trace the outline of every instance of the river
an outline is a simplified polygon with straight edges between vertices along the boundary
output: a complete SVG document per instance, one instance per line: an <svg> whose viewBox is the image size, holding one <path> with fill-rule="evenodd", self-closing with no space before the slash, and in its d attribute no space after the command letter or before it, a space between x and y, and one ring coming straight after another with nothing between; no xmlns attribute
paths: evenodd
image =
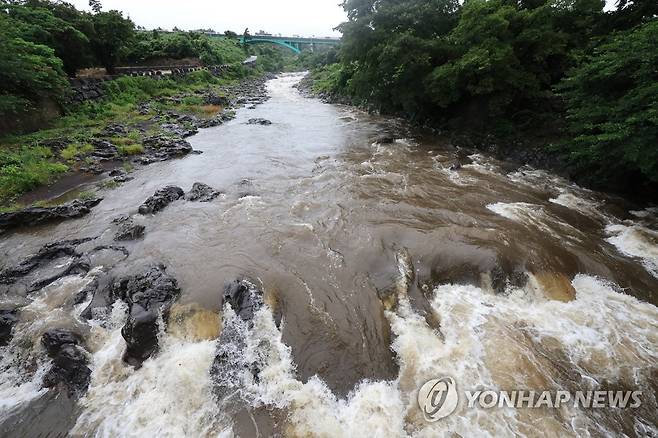
<svg viewBox="0 0 658 438"><path fill-rule="evenodd" d="M206 129L188 140L203 154L144 167L119 189L103 191L104 200L85 218L8 234L0 242L3 267L12 265L50 241L92 236L112 240L112 217L136 213L138 206L157 189L172 184L187 190L198 180L224 192L212 203L175 202L156 215L138 218L146 227L145 238L126 245L131 255L116 268L130 271L151 263L164 263L183 291L174 307L167 331L160 334L160 351L137 370L121 362L126 309L118 304L104 320L85 321L78 316L85 305L70 305L70 298L99 271L68 276L27 297L11 345L0 348L0 431L3 436L33 436L48 431L75 436L365 436L566 436L657 436L658 340L658 210L637 208L617 198L586 190L548 172L517 167L480 154L459 152L443 139L407 127L402 122L303 97L294 87L302 76L289 73L267 83L271 99L253 109L240 109L235 119L222 126ZM433 423L424 420L415 397L425 381L451 375L461 388L556 390L623 389L643 391L642 406L634 409L583 409L567 406L552 409L470 408L462 400L454 414ZM49 363L38 341L46 328L73 327L84 333L92 372L88 392L75 403L40 386ZM219 306L224 283L245 276L264 288L266 305L247 326ZM247 373L210 374L220 328L240 331L245 341L239 352L245 363L259 363L258 379ZM218 399L213 389L218 378L235 391ZM253 116L273 121L269 127L245 123ZM395 141L376 142L384 133ZM283 316L278 329L275 314Z"/></svg>

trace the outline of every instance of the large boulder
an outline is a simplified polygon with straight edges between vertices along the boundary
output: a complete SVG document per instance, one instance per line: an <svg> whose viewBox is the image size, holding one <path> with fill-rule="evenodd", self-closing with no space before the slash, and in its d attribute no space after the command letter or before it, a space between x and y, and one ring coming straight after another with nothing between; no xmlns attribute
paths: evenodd
<svg viewBox="0 0 658 438"><path fill-rule="evenodd" d="M231 306L234 312L244 321L250 321L254 318L254 313L263 306L263 291L254 284L248 280L240 279L232 282L226 285L222 297L222 308L226 302Z"/></svg>
<svg viewBox="0 0 658 438"><path fill-rule="evenodd" d="M145 215L159 212L172 202L181 198L184 196L184 191L180 187L174 186L168 186L156 191L153 196L149 197L139 208L139 213Z"/></svg>
<svg viewBox="0 0 658 438"><path fill-rule="evenodd" d="M61 385L68 391L69 396L80 395L86 391L90 382L91 370L88 366L87 354L81 346L81 337L76 333L66 329L53 329L43 334L41 341L47 352L48 356L52 358L53 364L44 377L43 381L44 387L50 388Z"/></svg>
<svg viewBox="0 0 658 438"><path fill-rule="evenodd" d="M174 138L162 135L155 135L157 136L148 137L143 140L143 145L147 150L145 156L141 157L140 160L143 164L147 164L158 161L163 161L183 156L193 152L193 149L189 142L181 138L177 137Z"/></svg>
<svg viewBox="0 0 658 438"><path fill-rule="evenodd" d="M82 312L81 316L88 319L107 316L113 303L120 299L128 305L128 318L122 330L122 335L126 342L126 350L123 357L124 361L133 366L138 367L158 350L158 334L160 330L160 314L165 324L168 319L171 306L180 294L180 289L175 278L166 273L166 269L162 264L148 267L138 274L115 279L103 277L89 284L83 293L76 297L78 302L84 302L93 291L93 297L87 308Z"/></svg>
<svg viewBox="0 0 658 438"><path fill-rule="evenodd" d="M243 354L247 344L247 340L253 327L253 320L256 311L263 306L263 291L250 281L245 279L240 279L227 284L222 295L221 304L223 308L226 303L232 308L238 318L224 318L223 326L218 343L217 352L210 370L214 378L216 393L220 399L233 392L240 387L245 370L251 374L254 380L257 380L262 364L258 358L248 357Z"/></svg>
<svg viewBox="0 0 658 438"><path fill-rule="evenodd" d="M185 199L189 201L210 202L222 194L213 188L205 184L199 182L195 182L191 190L185 195Z"/></svg>
<svg viewBox="0 0 658 438"><path fill-rule="evenodd" d="M49 356L55 356L64 344L71 344L76 345L80 344L82 339L80 335L70 330L64 329L54 329L44 333L42 337L41 342Z"/></svg>
<svg viewBox="0 0 658 438"><path fill-rule="evenodd" d="M17 310L0 310L0 346L4 346L8 345L11 340L12 336L12 330L14 326L18 321L18 314Z"/></svg>
<svg viewBox="0 0 658 438"><path fill-rule="evenodd" d="M158 334L159 330L158 317L158 313L156 309L148 310L137 304L131 306L129 318L121 331L122 335L126 342L126 350L123 357L125 362L133 366L138 367L153 354L158 350Z"/></svg>
<svg viewBox="0 0 658 438"><path fill-rule="evenodd" d="M129 305L129 317L122 330L122 334L128 345L123 360L134 366L140 366L142 362L156 352L158 347L157 336L160 329L158 321L160 313L166 324L171 306L180 294L180 289L175 278L166 273L166 268L162 265L158 265L149 268L141 274L121 279L112 285L112 294Z"/></svg>
<svg viewBox="0 0 658 438"><path fill-rule="evenodd" d="M140 224L135 223L132 218L126 216L113 220L114 223L118 224L118 228L114 236L114 240L119 241L129 241L136 240L143 237L145 230L145 226Z"/></svg>
<svg viewBox="0 0 658 438"><path fill-rule="evenodd" d="M90 213L91 209L102 201L102 197L86 200L76 200L60 205L49 207L30 207L20 210L4 213L0 213L0 230L28 226L33 226L55 221L82 217Z"/></svg>

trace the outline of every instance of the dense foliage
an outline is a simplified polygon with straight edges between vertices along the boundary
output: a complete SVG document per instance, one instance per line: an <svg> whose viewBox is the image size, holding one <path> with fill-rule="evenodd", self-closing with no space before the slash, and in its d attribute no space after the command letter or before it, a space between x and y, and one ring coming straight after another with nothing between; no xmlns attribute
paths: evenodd
<svg viewBox="0 0 658 438"><path fill-rule="evenodd" d="M0 90L0 115L21 113L31 109L32 103L44 98L57 97L61 95L66 86L61 60L55 56L55 51L46 45L38 44L21 38L19 30L11 26L6 17L0 14L0 82L2 86Z"/></svg>
<svg viewBox="0 0 658 438"><path fill-rule="evenodd" d="M152 64L158 61L168 62L173 59L194 58L206 65L241 63L246 53L235 38L212 38L202 33L188 32L143 31L136 28L134 23L116 10L104 11L99 1L91 2L93 13L78 10L69 3L49 0L0 0L0 117L14 117L37 107L45 99L60 101L67 90L66 75L73 76L79 69L100 66L112 73L117 65Z"/></svg>
<svg viewBox="0 0 658 438"><path fill-rule="evenodd" d="M316 67L317 85L325 91L349 97L354 102L382 112L401 113L412 119L497 134L531 137L539 132L554 138L566 138L560 151L580 169L587 169L590 182L604 184L622 180L649 183L658 181L658 142L656 113L658 57L657 31L658 3L654 0L618 0L615 9L606 12L604 0L386 0L345 0L343 4L349 20L340 26L343 37L338 63ZM569 133L558 131L566 123L571 128Z"/></svg>
<svg viewBox="0 0 658 438"><path fill-rule="evenodd" d="M582 64L570 72L559 88L564 94L567 104L567 116L571 132L575 138L566 145L572 159L591 177L597 180L613 179L614 184L618 178L634 181L645 179L658 183L658 19L627 31L616 34L607 42L598 47Z"/></svg>
<svg viewBox="0 0 658 438"><path fill-rule="evenodd" d="M150 32L138 32L126 56L127 60L132 63L142 63L154 60L171 59L199 58L204 65L211 65L229 64L242 61L245 56L245 52L236 39L227 38L223 39L214 38L198 32L164 32L155 30Z"/></svg>

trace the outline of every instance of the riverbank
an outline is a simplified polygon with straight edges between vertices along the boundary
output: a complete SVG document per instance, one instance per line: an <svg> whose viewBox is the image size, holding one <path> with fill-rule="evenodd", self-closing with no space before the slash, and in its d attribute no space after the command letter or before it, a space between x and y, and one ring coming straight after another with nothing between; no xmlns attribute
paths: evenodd
<svg viewBox="0 0 658 438"><path fill-rule="evenodd" d="M543 128L521 133L494 134L492 129L471 126L465 122L453 127L449 124L438 125L425 121L421 123L412 119L407 113L389 114L406 120L412 125L429 130L433 134L446 138L456 147L472 153L483 152L499 159L516 163L519 167L526 165L534 168L547 170L587 188L622 197L640 205L655 205L658 201L658 185L643 180L609 176L610 179L603 182L578 168L565 153L563 145L570 139L565 136L563 127L557 126L558 120L548 124ZM349 105L354 105L350 97L331 91L331 81L326 76L326 72L310 72L299 84L297 88L306 96L318 98L327 103ZM377 109L364 107L367 112L377 113Z"/></svg>
<svg viewBox="0 0 658 438"><path fill-rule="evenodd" d="M264 83L271 75L260 75L244 78L229 74L216 76L207 71L197 71L182 77L155 80L144 77L124 77L105 83L106 98L98 102L87 102L71 108L69 114L57 120L50 126L30 134L7 136L0 139L0 209L13 210L37 203L41 205L58 202L61 195L77 187L93 187L94 182L106 189L117 187L131 178L130 173L137 167L194 153L186 138L196 133L199 129L219 125L233 117L232 108L239 103L262 103L265 99Z"/></svg>

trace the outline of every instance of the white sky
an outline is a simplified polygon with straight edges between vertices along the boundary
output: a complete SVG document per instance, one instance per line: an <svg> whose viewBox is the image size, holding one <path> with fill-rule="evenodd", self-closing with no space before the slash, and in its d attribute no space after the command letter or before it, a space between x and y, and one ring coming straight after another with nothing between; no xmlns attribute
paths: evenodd
<svg viewBox="0 0 658 438"><path fill-rule="evenodd" d="M341 36L338 32L331 30L346 19L345 13L339 5L341 0L123 0L102 0L103 10L117 9L125 13L137 24L149 29L160 27L171 30L174 26L186 30L211 28L217 31L231 30L241 34L247 26L252 34L262 29L273 34L312 36ZM80 9L88 9L88 0L66 0Z"/></svg>

